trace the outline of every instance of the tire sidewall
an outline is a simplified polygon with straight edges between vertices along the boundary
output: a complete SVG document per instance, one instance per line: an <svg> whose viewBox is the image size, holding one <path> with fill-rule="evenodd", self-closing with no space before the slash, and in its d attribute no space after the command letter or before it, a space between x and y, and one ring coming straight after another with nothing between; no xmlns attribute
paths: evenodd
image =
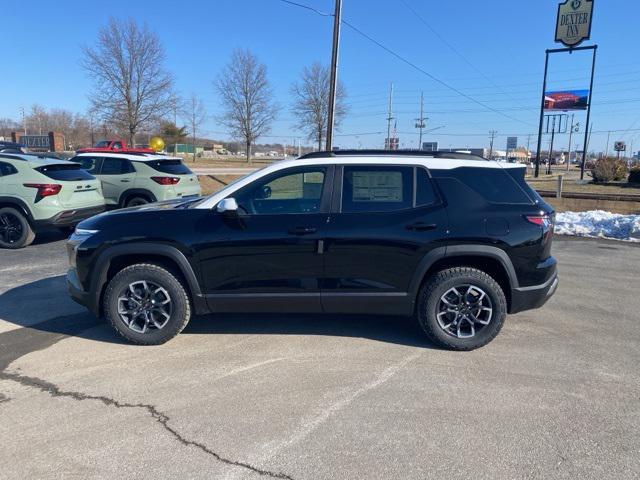
<svg viewBox="0 0 640 480"><path fill-rule="evenodd" d="M127 267L114 276L107 286L104 303L104 312L106 317L112 325L125 339L138 344L156 345L164 343L181 332L189 319L190 309L189 301L184 288L177 278L167 271L157 266L144 264ZM120 317L118 310L118 297L127 288L129 284L141 280L148 280L166 289L172 302L172 309L171 316L167 323L162 329L144 333L135 332L128 327Z"/></svg>
<svg viewBox="0 0 640 480"><path fill-rule="evenodd" d="M469 272L453 274L447 278L436 276L422 292L418 315L422 328L439 343L452 348L463 350L471 350L486 345L498 334L503 325L506 314L506 300L502 291L496 281L478 271L473 273ZM493 311L490 323L482 328L472 338L459 338L451 336L442 330L437 319L438 308L441 296L450 289L465 284L473 285L482 289L490 299Z"/></svg>
<svg viewBox="0 0 640 480"><path fill-rule="evenodd" d="M126 205L126 207L140 206L143 205L150 203L146 198L139 196L134 196L127 200Z"/></svg>
<svg viewBox="0 0 640 480"><path fill-rule="evenodd" d="M22 235L16 242L10 243L5 243L0 237L0 248L11 249L17 249L22 248L28 245L33 241L34 235L30 225L26 217L19 211L14 208L9 207L0 208L0 215L5 214L13 215L20 222L22 229Z"/></svg>

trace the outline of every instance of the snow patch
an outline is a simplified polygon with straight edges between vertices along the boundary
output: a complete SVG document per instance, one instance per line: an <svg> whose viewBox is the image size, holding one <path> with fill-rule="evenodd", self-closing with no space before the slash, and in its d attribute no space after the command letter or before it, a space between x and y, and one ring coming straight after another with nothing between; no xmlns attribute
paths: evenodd
<svg viewBox="0 0 640 480"><path fill-rule="evenodd" d="M555 234L605 238L636 242L640 242L640 215L628 215L616 214L601 210L593 210L595 211L577 212L564 212L556 214L556 219Z"/></svg>

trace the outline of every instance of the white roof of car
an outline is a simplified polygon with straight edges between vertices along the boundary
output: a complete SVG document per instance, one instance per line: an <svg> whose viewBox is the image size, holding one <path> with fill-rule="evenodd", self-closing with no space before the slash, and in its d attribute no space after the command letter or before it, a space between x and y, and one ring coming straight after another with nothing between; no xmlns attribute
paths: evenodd
<svg viewBox="0 0 640 480"><path fill-rule="evenodd" d="M132 161L138 161L142 162L160 160L183 160L179 157L173 157L161 154L139 153L115 152L83 152L77 154L76 157L91 156L89 157L96 156L111 158L125 158Z"/></svg>
<svg viewBox="0 0 640 480"><path fill-rule="evenodd" d="M219 201L227 197L237 190L254 181L264 176L280 170L292 167L341 164L356 165L398 165L423 166L429 169L440 170L449 170L462 167L489 168L526 168L521 164L503 163L491 160L477 159L469 159L433 157L421 155L412 156L408 155L346 155L293 159L278 161L237 180L219 191L212 194L198 205L197 208L209 209L214 207Z"/></svg>

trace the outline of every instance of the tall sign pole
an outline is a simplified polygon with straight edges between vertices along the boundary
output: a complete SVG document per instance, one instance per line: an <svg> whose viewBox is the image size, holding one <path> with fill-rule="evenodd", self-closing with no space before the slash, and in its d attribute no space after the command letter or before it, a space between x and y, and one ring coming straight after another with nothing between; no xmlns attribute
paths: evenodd
<svg viewBox="0 0 640 480"><path fill-rule="evenodd" d="M594 0L566 0L558 5L558 10L556 26L555 41L563 44L566 48L546 49L543 86L541 100L535 170L535 177L539 176L539 170L542 130L544 114L549 55L555 53L571 53L581 50L592 50L593 54L592 59L590 86L588 96L586 124L585 128L583 153L581 165L581 179L583 179L586 160L588 140L590 132L590 113L592 101L593 85L597 45L579 47L584 40L590 39Z"/></svg>
<svg viewBox="0 0 640 480"><path fill-rule="evenodd" d="M585 125L585 129L584 142L583 153L581 165L581 170L580 179L583 180L584 176L586 160L588 145L588 137L590 134L590 113L592 101L593 86L595 66L596 59L597 45L593 45L593 52L590 84L588 104L586 120Z"/></svg>
<svg viewBox="0 0 640 480"><path fill-rule="evenodd" d="M327 152L333 150L333 134L334 124L337 83L337 78L339 47L340 36L341 18L342 0L336 0L335 6L334 21L333 41L332 58L330 78L330 87L328 109L327 127L326 148Z"/></svg>

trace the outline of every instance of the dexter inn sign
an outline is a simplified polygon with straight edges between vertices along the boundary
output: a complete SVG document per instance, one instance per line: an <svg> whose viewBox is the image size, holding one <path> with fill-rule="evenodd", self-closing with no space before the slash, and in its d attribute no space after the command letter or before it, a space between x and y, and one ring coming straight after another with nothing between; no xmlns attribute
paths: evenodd
<svg viewBox="0 0 640 480"><path fill-rule="evenodd" d="M560 3L558 7L558 14L556 28L556 36L555 41L561 43L570 48L575 47L585 40L590 38L591 25L593 8L593 0L567 0L563 3Z"/></svg>

